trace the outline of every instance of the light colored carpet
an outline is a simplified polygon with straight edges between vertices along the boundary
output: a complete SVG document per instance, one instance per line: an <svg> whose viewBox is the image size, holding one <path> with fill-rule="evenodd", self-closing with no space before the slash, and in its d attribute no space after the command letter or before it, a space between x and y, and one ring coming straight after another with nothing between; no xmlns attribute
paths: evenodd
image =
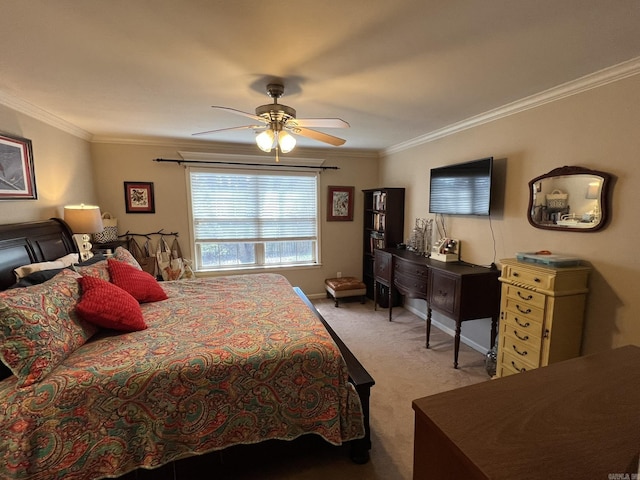
<svg viewBox="0 0 640 480"><path fill-rule="evenodd" d="M216 467L216 478L277 480L333 480L350 479L408 480L412 478L414 413L412 407L413 399L489 380L484 364L484 355L465 345L461 345L458 370L453 368L453 338L436 328L432 327L430 349L425 349L425 321L403 308L394 308L394 321L388 322L388 309L373 310L373 303L369 301L363 305L356 301L342 302L336 309L332 300L321 299L313 302L318 310L377 382L371 391L370 407L371 411L372 448L370 462L360 466L350 461L347 447L332 447L313 435L296 442L276 442L269 448L248 446L232 449L221 454L222 469ZM192 478L188 474L180 477Z"/></svg>

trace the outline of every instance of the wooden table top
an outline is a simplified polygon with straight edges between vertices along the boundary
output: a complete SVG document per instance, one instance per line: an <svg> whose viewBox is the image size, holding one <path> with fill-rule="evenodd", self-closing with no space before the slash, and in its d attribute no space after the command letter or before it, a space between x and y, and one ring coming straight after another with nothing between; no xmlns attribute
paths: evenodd
<svg viewBox="0 0 640 480"><path fill-rule="evenodd" d="M418 399L412 403L417 416L439 429L467 459L489 479L555 478L590 479L608 479L610 474L637 473L640 448L640 346L626 346L609 351L577 358L534 370Z"/></svg>

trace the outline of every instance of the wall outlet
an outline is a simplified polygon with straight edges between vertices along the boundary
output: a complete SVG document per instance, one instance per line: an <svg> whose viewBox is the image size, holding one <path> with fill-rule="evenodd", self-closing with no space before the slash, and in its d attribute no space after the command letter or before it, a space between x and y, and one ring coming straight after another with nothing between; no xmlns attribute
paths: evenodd
<svg viewBox="0 0 640 480"><path fill-rule="evenodd" d="M337 278L341 278L342 276L342 272L338 271L337 274Z"/></svg>

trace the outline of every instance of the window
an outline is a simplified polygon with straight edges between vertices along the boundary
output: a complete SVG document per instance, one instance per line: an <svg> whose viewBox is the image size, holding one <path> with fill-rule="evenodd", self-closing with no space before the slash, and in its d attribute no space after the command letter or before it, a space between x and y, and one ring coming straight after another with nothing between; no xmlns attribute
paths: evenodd
<svg viewBox="0 0 640 480"><path fill-rule="evenodd" d="M196 270L218 270L281 266L314 265L318 263L318 174L314 172L257 171L189 168L188 173L191 195L191 208Z"/></svg>

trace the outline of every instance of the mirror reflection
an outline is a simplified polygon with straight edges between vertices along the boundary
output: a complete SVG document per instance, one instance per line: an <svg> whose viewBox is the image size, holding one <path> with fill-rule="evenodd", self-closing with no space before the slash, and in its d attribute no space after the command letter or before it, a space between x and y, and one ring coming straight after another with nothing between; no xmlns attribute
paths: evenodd
<svg viewBox="0 0 640 480"><path fill-rule="evenodd" d="M603 227L606 221L607 208L606 210L607 187L609 175L605 173L578 167L569 167L565 166L554 170L533 180L529 183L530 193L529 211L528 218L530 223L537 228L544 228L558 230L595 231Z"/></svg>

